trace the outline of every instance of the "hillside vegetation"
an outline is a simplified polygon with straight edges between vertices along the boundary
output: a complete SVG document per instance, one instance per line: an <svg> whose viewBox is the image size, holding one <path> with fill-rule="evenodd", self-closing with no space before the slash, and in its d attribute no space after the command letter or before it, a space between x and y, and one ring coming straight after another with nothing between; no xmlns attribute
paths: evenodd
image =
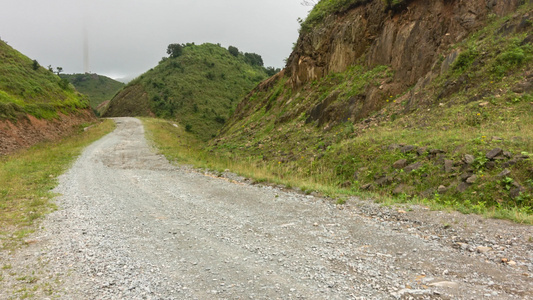
<svg viewBox="0 0 533 300"><path fill-rule="evenodd" d="M5 42L0 40L0 120L16 120L21 117L29 114L41 119L52 119L57 117L59 112L66 114L90 107L89 106L87 99L76 91L73 86L50 71L40 66L36 60L32 60L11 47Z"/></svg>
<svg viewBox="0 0 533 300"><path fill-rule="evenodd" d="M104 102L112 99L118 91L119 91L126 85L103 75L85 73L87 74L61 74L60 77L65 78L81 93L88 96L90 105L93 110L96 110L98 106Z"/></svg>
<svg viewBox="0 0 533 300"><path fill-rule="evenodd" d="M104 116L154 116L175 120L190 132L194 133L201 139L206 140L213 137L232 113L240 99L261 81L267 77L267 70L262 65L262 61L258 55L247 53L240 53L236 47L230 47L231 51L214 44L207 44L197 45L191 44L181 45L175 44L178 48L167 58L163 58L158 66L150 70L131 82L119 93L111 101Z"/></svg>
<svg viewBox="0 0 533 300"><path fill-rule="evenodd" d="M244 161L270 173L289 185L296 185L309 192L320 189L334 195L351 194L368 195L449 207L466 212L486 213L492 216L515 219L521 222L533 222L533 90L532 3L524 4L510 15L501 17L489 12L484 25L475 27L467 36L434 54L424 53L432 62L422 76L409 83L402 74L408 74L401 64L376 64L368 59L375 57L387 61L370 47L340 72L329 71L320 77L318 59L330 62L342 55L335 51L340 46L331 47L321 34L329 30L341 32L337 27L352 26L353 17L368 12L358 4L359 14L352 10L339 20L317 18L314 30L302 33L285 72L277 75L257 88L240 103L234 115L208 149L210 155L224 161ZM440 4L417 2L407 9L384 13L391 25L385 29L409 25L401 20L417 13L417 6L443 5L458 10L457 2ZM369 7L388 7L375 1L367 1ZM323 6L317 5L308 18L313 17ZM420 33L413 30L411 34L428 34L414 25ZM314 50L304 43L321 45ZM391 52L402 59L407 54ZM400 38L416 40L420 35ZM336 1L321 1L325 6ZM313 68L310 75L303 73ZM479 7L486 9L481 1Z"/></svg>

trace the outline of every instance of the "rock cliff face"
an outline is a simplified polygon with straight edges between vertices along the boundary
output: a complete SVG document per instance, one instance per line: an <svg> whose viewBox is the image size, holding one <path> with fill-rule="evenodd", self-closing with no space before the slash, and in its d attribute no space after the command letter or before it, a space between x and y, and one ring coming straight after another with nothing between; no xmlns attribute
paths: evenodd
<svg viewBox="0 0 533 300"><path fill-rule="evenodd" d="M394 76L389 83L378 88L369 88L366 92L366 101L371 103L382 97L383 93L396 94L404 91L425 77L441 54L448 50L451 45L460 41L476 30L482 27L491 15L502 16L516 10L523 0L437 0L433 1L421 0L407 1L400 11L387 10L384 1L376 0L355 8L341 15L331 15L319 26L308 32L301 34L294 51L289 58L286 68L286 74L291 77L289 81L293 88L297 88L311 81L318 79L331 72L342 72L355 63L362 63L370 68L380 65L390 66L394 72Z"/></svg>

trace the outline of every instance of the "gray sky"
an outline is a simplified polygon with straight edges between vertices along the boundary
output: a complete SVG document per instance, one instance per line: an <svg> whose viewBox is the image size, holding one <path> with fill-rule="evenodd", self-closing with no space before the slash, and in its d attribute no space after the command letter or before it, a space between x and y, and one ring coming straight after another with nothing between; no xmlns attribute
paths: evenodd
<svg viewBox="0 0 533 300"><path fill-rule="evenodd" d="M240 51L257 53L262 56L266 66L283 67L283 60L289 56L293 45L298 36L298 18L305 19L311 7L301 6L301 0L44 0L0 0L0 38L19 51L33 59L37 59L42 66L62 66L65 73L84 73L84 26L87 31L89 55L89 71L116 78L137 76L155 66L166 53L167 44L193 42L200 44L205 42L219 43L224 47L231 45L238 47Z"/></svg>

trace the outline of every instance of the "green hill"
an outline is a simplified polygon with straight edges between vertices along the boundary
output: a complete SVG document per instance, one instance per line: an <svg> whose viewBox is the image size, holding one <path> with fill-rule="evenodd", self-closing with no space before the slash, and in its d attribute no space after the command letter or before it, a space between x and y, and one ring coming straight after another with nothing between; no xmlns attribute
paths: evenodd
<svg viewBox="0 0 533 300"><path fill-rule="evenodd" d="M76 91L72 85L47 69L40 66L37 61L32 60L14 49L4 42L0 40L0 120L5 119L15 120L27 114L40 118L49 119L57 117L57 113L60 112L66 114L90 107L89 106L87 99Z"/></svg>
<svg viewBox="0 0 533 300"><path fill-rule="evenodd" d="M261 85L243 100L209 149L211 155L225 157L230 161L239 159L266 166L273 174L305 189L326 185L342 193L363 194L369 192L387 197L435 203L467 212L483 212L497 210L496 216L514 218L521 213L533 215L533 33L533 4L514 1L487 6L482 0L468 1L476 10L477 17L472 19L471 8L452 2L442 6L440 2L404 2L392 10L388 1L323 1L319 3L303 26L299 39L284 71Z"/></svg>
<svg viewBox="0 0 533 300"><path fill-rule="evenodd" d="M262 60L257 54L241 53L234 47L230 47L232 52L218 45L205 43L201 45L188 44L177 46L177 50L168 58L163 58L159 65L132 81L119 93L111 101L104 116L154 116L176 120L188 130L205 140L214 136L234 110L240 99L261 81L267 77L267 70L262 65Z"/></svg>
<svg viewBox="0 0 533 300"><path fill-rule="evenodd" d="M102 103L112 99L115 94L123 88L125 84L112 79L108 77L96 74L87 74L61 74L60 77L65 78L80 92L89 97L91 107L95 109Z"/></svg>

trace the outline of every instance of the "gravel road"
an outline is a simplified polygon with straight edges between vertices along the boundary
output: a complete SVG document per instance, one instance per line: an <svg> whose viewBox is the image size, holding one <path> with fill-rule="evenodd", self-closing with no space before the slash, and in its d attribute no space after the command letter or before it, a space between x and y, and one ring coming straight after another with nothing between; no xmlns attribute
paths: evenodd
<svg viewBox="0 0 533 300"><path fill-rule="evenodd" d="M170 164L147 144L141 122L133 118L117 118L117 130L87 148L70 170L60 177L57 202L59 209L48 216L40 229L27 242L28 246L15 253L2 253L0 257L7 268L2 269L0 300L21 297L20 287L34 286L36 298L85 299L533 299L533 235L531 227L445 212L431 212L421 206L408 209L380 206L371 202L351 199L344 205L335 205L334 201L273 186L252 185L245 179L228 173L216 175Z"/></svg>

